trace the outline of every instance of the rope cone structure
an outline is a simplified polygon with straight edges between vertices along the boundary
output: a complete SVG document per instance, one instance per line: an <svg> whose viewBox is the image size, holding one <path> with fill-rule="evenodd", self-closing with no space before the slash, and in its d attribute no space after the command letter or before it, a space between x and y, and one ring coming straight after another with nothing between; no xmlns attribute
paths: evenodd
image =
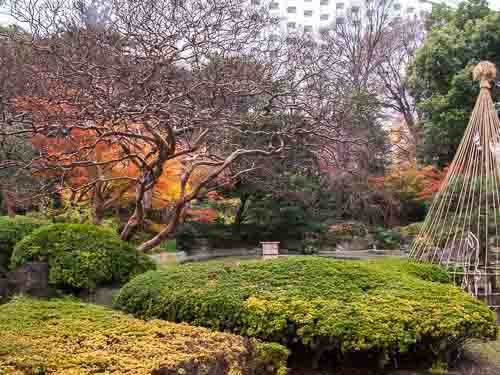
<svg viewBox="0 0 500 375"><path fill-rule="evenodd" d="M494 309L500 309L500 122L490 93L491 83L496 77L496 68L492 63L484 61L478 64L473 71L473 78L480 81L480 93L474 108L463 138L446 176L432 203L421 230L412 245L409 256L418 261L432 262L447 266L455 279L465 290Z"/></svg>

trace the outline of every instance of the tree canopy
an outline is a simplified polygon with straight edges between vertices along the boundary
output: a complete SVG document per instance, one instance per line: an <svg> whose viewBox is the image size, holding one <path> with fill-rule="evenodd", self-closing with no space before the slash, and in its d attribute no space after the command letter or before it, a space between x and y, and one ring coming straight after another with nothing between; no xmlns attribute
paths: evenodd
<svg viewBox="0 0 500 375"><path fill-rule="evenodd" d="M479 91L479 85L471 80L472 69L480 60L488 60L500 66L500 13L489 9L486 0L471 0L461 4L456 11L440 7L436 8L427 23L429 33L423 45L417 52L410 68L410 79L411 93L415 97L421 117L422 146L419 153L424 160L442 166L451 162L461 139ZM494 101L500 95L497 87L493 92Z"/></svg>

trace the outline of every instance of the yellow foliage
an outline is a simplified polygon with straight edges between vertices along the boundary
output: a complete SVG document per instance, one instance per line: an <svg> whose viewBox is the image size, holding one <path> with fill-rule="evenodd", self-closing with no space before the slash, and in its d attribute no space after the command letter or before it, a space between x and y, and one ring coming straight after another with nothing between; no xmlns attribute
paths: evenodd
<svg viewBox="0 0 500 375"><path fill-rule="evenodd" d="M226 374L245 375L255 353L254 343L238 336L212 332L206 329L156 320L146 322L103 307L81 303L73 300L56 300L46 301L18 298L0 307L0 374L18 375L37 374L68 375L113 374L148 375L157 369L161 369L189 373L190 366L197 365L200 373L210 373L216 366L227 365Z"/></svg>
<svg viewBox="0 0 500 375"><path fill-rule="evenodd" d="M408 164L403 168L390 168L384 177L379 178L375 178L372 180L384 188L401 193L406 193L415 195L418 198L422 200L428 200L432 198L433 194L437 192L447 172L447 168L440 170L435 167L430 165L423 167L418 167L412 164Z"/></svg>
<svg viewBox="0 0 500 375"><path fill-rule="evenodd" d="M408 168L403 169L401 168L394 168L389 170L385 177L385 184L386 186L405 193L418 193L422 189L419 174L416 166L411 166Z"/></svg>
<svg viewBox="0 0 500 375"><path fill-rule="evenodd" d="M401 119L390 126L389 131L388 129L389 140L392 146L391 159L392 165L396 167L408 168L408 167L416 164L416 144L415 139L406 123L403 119Z"/></svg>
<svg viewBox="0 0 500 375"><path fill-rule="evenodd" d="M167 225L163 224L153 223L151 225L150 223L148 230L154 233L159 233L165 229Z"/></svg>

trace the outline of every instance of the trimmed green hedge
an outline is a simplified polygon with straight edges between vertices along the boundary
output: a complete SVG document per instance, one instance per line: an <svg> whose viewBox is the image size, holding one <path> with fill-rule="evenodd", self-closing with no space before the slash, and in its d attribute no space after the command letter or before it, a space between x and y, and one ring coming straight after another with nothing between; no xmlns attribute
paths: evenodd
<svg viewBox="0 0 500 375"><path fill-rule="evenodd" d="M86 304L70 299L42 301L25 298L17 298L9 303L0 306L0 374L58 374L62 375L119 374L143 375L156 374L175 374L194 375L205 374L224 375L228 374L241 375L284 375L288 351L280 345L262 343L233 335L213 332L205 329L161 321L146 322L100 306Z"/></svg>
<svg viewBox="0 0 500 375"><path fill-rule="evenodd" d="M0 219L0 269L8 267L13 250L16 243L36 229L48 223L39 219L25 216L18 216L12 217L2 216Z"/></svg>
<svg viewBox="0 0 500 375"><path fill-rule="evenodd" d="M427 264L416 264L397 259L370 261L341 261L315 257L288 257L267 261L253 261L229 264L214 262L184 265L140 275L123 287L115 302L118 308L144 318L155 318L186 322L219 330L226 330L268 341L284 343L291 348L299 344L319 358L326 349L329 356L340 357L347 353L363 351L378 353L383 357L408 354L417 349L431 362L446 362L449 354L456 348L453 344L472 337L483 338L496 336L495 316L489 309L450 283L447 273L439 267Z"/></svg>
<svg viewBox="0 0 500 375"><path fill-rule="evenodd" d="M324 225L290 226L286 228L278 226L274 227L252 224L229 225L218 223L188 222L179 226L175 234L177 241L177 249L183 251L190 251L199 245L195 242L199 239L205 239L210 247L219 249L245 247L253 246L260 247L260 242L265 241L281 241L281 247L290 250L299 252L304 248L305 244L306 233L312 233L319 234L326 230Z"/></svg>
<svg viewBox="0 0 500 375"><path fill-rule="evenodd" d="M156 268L148 256L139 255L134 247L128 243L120 240L116 234L108 230L98 226L87 224L54 224L39 228L23 239L15 246L11 260L11 268L16 268L29 261L47 261L49 265L49 279L51 283L59 287L72 289L93 288L99 285L108 284L115 282L124 283L137 274Z"/></svg>
<svg viewBox="0 0 500 375"><path fill-rule="evenodd" d="M206 239L211 247L216 248L232 248L246 246L259 246L261 241L269 240L274 237L268 227L263 227L251 224L242 224L238 226L218 223L188 222L181 225L177 228L175 236L177 241L177 249L184 251L188 251L196 247L196 243L197 239Z"/></svg>

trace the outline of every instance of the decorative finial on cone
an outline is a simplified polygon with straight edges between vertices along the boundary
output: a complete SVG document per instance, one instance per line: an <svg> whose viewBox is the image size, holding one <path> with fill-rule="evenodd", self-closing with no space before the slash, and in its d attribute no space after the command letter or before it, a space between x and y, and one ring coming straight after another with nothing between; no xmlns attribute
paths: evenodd
<svg viewBox="0 0 500 375"><path fill-rule="evenodd" d="M496 80L496 68L494 64L488 61L482 61L476 65L473 71L473 76L474 80L480 80L480 88L491 88L490 82Z"/></svg>

